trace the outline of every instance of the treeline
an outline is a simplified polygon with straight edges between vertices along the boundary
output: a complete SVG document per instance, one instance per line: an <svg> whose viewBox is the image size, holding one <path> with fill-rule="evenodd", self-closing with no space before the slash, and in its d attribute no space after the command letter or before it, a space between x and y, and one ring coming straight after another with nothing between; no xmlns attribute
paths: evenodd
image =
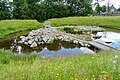
<svg viewBox="0 0 120 80"><path fill-rule="evenodd" d="M11 2L8 0L0 0L0 20L9 19L35 19L39 21L43 21L47 19L54 18L58 18L70 16L86 16L92 14L93 11L92 8L91 4L92 0L13 0L13 2Z"/></svg>

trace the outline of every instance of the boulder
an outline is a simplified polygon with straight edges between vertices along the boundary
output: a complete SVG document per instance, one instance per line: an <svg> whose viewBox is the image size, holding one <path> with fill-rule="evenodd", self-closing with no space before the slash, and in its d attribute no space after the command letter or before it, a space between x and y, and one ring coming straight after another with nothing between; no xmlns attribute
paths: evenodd
<svg viewBox="0 0 120 80"><path fill-rule="evenodd" d="M35 42L33 42L30 47L37 47L37 43Z"/></svg>
<svg viewBox="0 0 120 80"><path fill-rule="evenodd" d="M25 36L20 36L20 39L25 38Z"/></svg>
<svg viewBox="0 0 120 80"><path fill-rule="evenodd" d="M21 44L25 42L25 41L20 40L22 41L19 41L17 42Z"/></svg>
<svg viewBox="0 0 120 80"><path fill-rule="evenodd" d="M27 40L26 37L24 37L20 40L24 42Z"/></svg>
<svg viewBox="0 0 120 80"><path fill-rule="evenodd" d="M41 38L44 38L46 36L42 35L41 34Z"/></svg>
<svg viewBox="0 0 120 80"><path fill-rule="evenodd" d="M28 43L29 44L31 45L33 42L33 40L29 40Z"/></svg>
<svg viewBox="0 0 120 80"><path fill-rule="evenodd" d="M61 40L65 37L62 36L60 36L59 39Z"/></svg>
<svg viewBox="0 0 120 80"><path fill-rule="evenodd" d="M74 44L78 44L79 42L76 40L73 41Z"/></svg>
<svg viewBox="0 0 120 80"><path fill-rule="evenodd" d="M39 40L36 36L34 40L37 42L39 41Z"/></svg>
<svg viewBox="0 0 120 80"><path fill-rule="evenodd" d="M49 41L48 40L48 38L44 37L43 40L45 42Z"/></svg>
<svg viewBox="0 0 120 80"><path fill-rule="evenodd" d="M38 45L42 44L42 42L38 42Z"/></svg>
<svg viewBox="0 0 120 80"><path fill-rule="evenodd" d="M34 37L30 36L27 36L27 39L32 39Z"/></svg>
<svg viewBox="0 0 120 80"><path fill-rule="evenodd" d="M28 45L28 42L24 42L24 44Z"/></svg>

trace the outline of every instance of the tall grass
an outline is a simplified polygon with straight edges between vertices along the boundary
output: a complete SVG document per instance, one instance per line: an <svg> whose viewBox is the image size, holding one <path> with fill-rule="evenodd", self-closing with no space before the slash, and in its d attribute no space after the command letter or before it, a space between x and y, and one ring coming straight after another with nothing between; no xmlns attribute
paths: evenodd
<svg viewBox="0 0 120 80"><path fill-rule="evenodd" d="M58 26L73 25L78 25L93 26L99 26L109 28L120 29L120 16L112 16L108 17L74 17L60 18L56 19L58 18L48 20L51 21L53 26Z"/></svg>
<svg viewBox="0 0 120 80"><path fill-rule="evenodd" d="M0 38L2 38L9 35L10 34L14 34L12 33L23 31L35 29L42 27L42 23L40 23L35 20L4 20L0 21Z"/></svg>
<svg viewBox="0 0 120 80"><path fill-rule="evenodd" d="M96 54L90 55L82 54L78 56L66 57L58 58L52 57L54 58L41 58L40 55L34 55L22 56L18 56L14 55L11 51L8 51L0 50L0 80L120 80L120 52L116 51L103 51ZM97 26L108 27L118 29L120 29L120 17L67 17L69 18L54 19L50 19L50 22L51 20L53 26L73 25L92 25ZM31 20L7 20L5 21L0 21L0 38L10 34L13 33L21 31L35 29L41 27L42 27L42 23L38 23L37 21Z"/></svg>
<svg viewBox="0 0 120 80"><path fill-rule="evenodd" d="M38 80L120 80L120 52L113 51L101 52L97 53L99 54L87 55L83 54L78 56L69 57L55 58L56 57L50 58L40 58L40 56L38 55L20 56L16 56L12 55L10 51L6 51L0 50L0 57L1 55L0 62L0 80ZM7 58L7 62L6 60Z"/></svg>

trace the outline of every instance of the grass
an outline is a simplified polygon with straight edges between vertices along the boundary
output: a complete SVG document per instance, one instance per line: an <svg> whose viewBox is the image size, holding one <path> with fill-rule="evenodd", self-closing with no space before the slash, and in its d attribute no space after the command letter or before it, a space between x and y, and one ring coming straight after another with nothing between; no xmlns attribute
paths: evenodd
<svg viewBox="0 0 120 80"><path fill-rule="evenodd" d="M0 22L0 38L3 38L11 34L13 34L19 32L30 30L35 29L42 27L42 23L40 23L35 20L3 20L1 21Z"/></svg>
<svg viewBox="0 0 120 80"><path fill-rule="evenodd" d="M74 17L60 18L50 19L51 23L52 21L52 26L65 26L78 25L82 25L95 26L99 26L109 28L120 29L120 18L119 16L116 16L112 17ZM43 26L43 23L40 23L35 20L4 20L0 21L0 38L3 38L9 35L19 32L26 31L39 28Z"/></svg>
<svg viewBox="0 0 120 80"><path fill-rule="evenodd" d="M90 55L83 54L76 56L69 57L55 58L56 57L50 58L42 58L38 55L18 56L14 55L11 51L8 51L0 50L0 80L120 80L120 52L116 51L103 51L96 54ZM114 17L72 17L57 19L50 19L50 22L51 20L53 26L57 26L76 25L88 25L105 27L109 28L120 29L120 17L116 17L118 16ZM35 29L42 27L42 23L38 23L37 21L33 20L6 20L4 21L0 21L0 38L3 38L11 34L17 33L17 32Z"/></svg>
<svg viewBox="0 0 120 80"><path fill-rule="evenodd" d="M108 17L74 17L60 18L56 19L58 18L52 19L50 19L48 20L52 22L52 26L57 26L55 27L60 26L67 26L65 25L70 26L74 25L74 26L78 25L93 26L98 26L107 28L120 29L120 16L112 16Z"/></svg>
<svg viewBox="0 0 120 80"><path fill-rule="evenodd" d="M120 80L120 53L115 51L99 52L98 54L90 55L86 55L84 54L76 56L71 57L53 58L39 58L41 57L37 55L21 56L16 56L14 55L9 51L0 50L0 57L1 55L0 62L0 80L38 80Z"/></svg>

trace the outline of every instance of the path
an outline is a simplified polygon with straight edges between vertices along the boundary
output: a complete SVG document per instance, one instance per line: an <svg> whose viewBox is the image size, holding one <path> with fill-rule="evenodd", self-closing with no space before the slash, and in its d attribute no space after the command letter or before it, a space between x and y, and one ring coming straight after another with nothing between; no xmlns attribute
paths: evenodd
<svg viewBox="0 0 120 80"><path fill-rule="evenodd" d="M110 50L111 48L103 44L97 43L99 42L91 41L87 43L95 47L96 48L100 49L101 50Z"/></svg>

